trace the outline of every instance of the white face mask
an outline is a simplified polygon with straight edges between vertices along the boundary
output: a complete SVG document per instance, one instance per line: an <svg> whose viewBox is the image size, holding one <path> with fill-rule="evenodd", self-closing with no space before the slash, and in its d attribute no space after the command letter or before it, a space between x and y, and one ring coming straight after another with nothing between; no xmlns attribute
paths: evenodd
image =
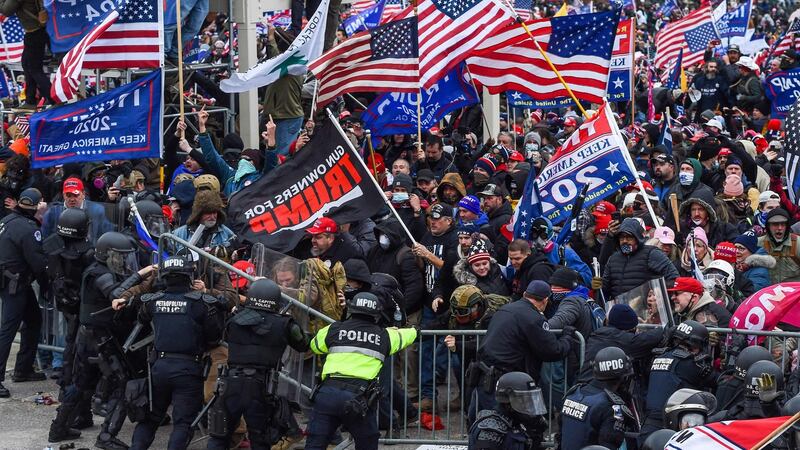
<svg viewBox="0 0 800 450"><path fill-rule="evenodd" d="M698 226L702 225L703 221L702 219L691 219L694 225Z"/></svg>
<svg viewBox="0 0 800 450"><path fill-rule="evenodd" d="M378 241L379 244L382 249L387 250L389 247L391 243L389 238L385 235L380 235Z"/></svg>
<svg viewBox="0 0 800 450"><path fill-rule="evenodd" d="M688 186L692 184L694 177L694 173L692 172L680 172L679 177L679 183L684 186Z"/></svg>

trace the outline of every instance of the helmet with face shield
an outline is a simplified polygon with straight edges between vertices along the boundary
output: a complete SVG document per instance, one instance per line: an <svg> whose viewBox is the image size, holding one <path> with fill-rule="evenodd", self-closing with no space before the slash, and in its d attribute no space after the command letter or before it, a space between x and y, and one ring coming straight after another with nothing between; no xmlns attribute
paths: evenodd
<svg viewBox="0 0 800 450"><path fill-rule="evenodd" d="M716 398L710 393L687 388L683 388L678 390L669 397L664 408L664 414L665 426L670 429L677 431L696 426L704 425L708 416L716 410Z"/></svg>
<svg viewBox="0 0 800 450"><path fill-rule="evenodd" d="M541 389L536 384L532 377L526 373L522 372L510 372L503 375L498 379L496 387L495 397L499 405L512 414L523 420L530 419L548 414L547 413Z"/></svg>
<svg viewBox="0 0 800 450"><path fill-rule="evenodd" d="M123 276L128 276L139 270L136 248L136 243L127 235L117 232L105 232L97 241L95 248L95 258L100 262L105 264L111 272Z"/></svg>
<svg viewBox="0 0 800 450"><path fill-rule="evenodd" d="M140 200L135 203L136 210L141 218L144 225L151 237L156 238L162 234L170 231L168 221L163 212L162 208L155 202L151 200ZM136 218L131 216L131 221L135 224Z"/></svg>

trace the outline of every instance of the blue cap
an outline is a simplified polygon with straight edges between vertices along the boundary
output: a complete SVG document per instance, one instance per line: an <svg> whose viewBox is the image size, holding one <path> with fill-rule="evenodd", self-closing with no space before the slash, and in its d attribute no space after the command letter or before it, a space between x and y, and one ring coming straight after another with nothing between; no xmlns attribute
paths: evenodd
<svg viewBox="0 0 800 450"><path fill-rule="evenodd" d="M548 297L551 293L550 285L544 281L540 280L534 280L529 283L525 292L525 295L533 298L539 300Z"/></svg>

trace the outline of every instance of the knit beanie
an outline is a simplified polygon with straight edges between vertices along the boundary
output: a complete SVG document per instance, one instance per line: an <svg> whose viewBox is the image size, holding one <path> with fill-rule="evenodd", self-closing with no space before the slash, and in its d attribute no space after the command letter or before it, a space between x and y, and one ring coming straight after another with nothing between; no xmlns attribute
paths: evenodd
<svg viewBox="0 0 800 450"><path fill-rule="evenodd" d="M754 234L750 232L746 232L735 239L734 244L740 244L752 253L756 253L758 249L758 239Z"/></svg>
<svg viewBox="0 0 800 450"><path fill-rule="evenodd" d="M687 237L686 241L688 245L688 243L692 236L693 235L695 239L697 239L701 241L707 246L708 246L708 239L706 234L703 228L701 227L695 227L692 231Z"/></svg>
<svg viewBox="0 0 800 450"><path fill-rule="evenodd" d="M558 267L549 278L549 282L551 286L555 286L567 289L575 289L578 285L580 281L580 275L574 270L567 267Z"/></svg>
<svg viewBox="0 0 800 450"><path fill-rule="evenodd" d="M724 185L724 194L729 196L736 197L740 196L744 193L744 188L740 176L735 174L731 174L726 177Z"/></svg>
<svg viewBox="0 0 800 450"><path fill-rule="evenodd" d="M639 322L638 317L632 308L626 304L616 304L610 309L608 316L608 325L624 331L635 329Z"/></svg>
<svg viewBox="0 0 800 450"><path fill-rule="evenodd" d="M481 209L480 201L475 195L469 195L464 197L459 201L457 206L465 209L473 214L480 215Z"/></svg>
<svg viewBox="0 0 800 450"><path fill-rule="evenodd" d="M496 170L496 166L492 159L485 157L480 157L474 165L475 168L479 168L483 170L491 177Z"/></svg>
<svg viewBox="0 0 800 450"><path fill-rule="evenodd" d="M468 263L472 264L483 261L490 261L490 255L486 246L483 240L479 239L472 244L469 250L468 255Z"/></svg>
<svg viewBox="0 0 800 450"><path fill-rule="evenodd" d="M244 148L244 144L242 138L238 134L234 133L229 133L223 138L222 145L223 150L237 149L241 152Z"/></svg>
<svg viewBox="0 0 800 450"><path fill-rule="evenodd" d="M243 157L249 157L252 161L253 165L260 171L263 166L264 157L262 153L259 149L249 148L241 152L243 153L240 155Z"/></svg>
<svg viewBox="0 0 800 450"><path fill-rule="evenodd" d="M719 242L714 251L714 260L720 260L725 261L731 264L735 264L736 260L736 248L734 243L728 242Z"/></svg>

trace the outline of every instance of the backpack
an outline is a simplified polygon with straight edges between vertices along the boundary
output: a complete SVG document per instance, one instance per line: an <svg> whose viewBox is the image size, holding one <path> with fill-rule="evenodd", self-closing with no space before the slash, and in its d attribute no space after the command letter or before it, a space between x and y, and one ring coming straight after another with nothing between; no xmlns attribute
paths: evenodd
<svg viewBox="0 0 800 450"><path fill-rule="evenodd" d="M592 331L594 331L604 326L606 318L606 311L594 300L589 297L586 301L586 304L589 309L590 317L591 317Z"/></svg>

